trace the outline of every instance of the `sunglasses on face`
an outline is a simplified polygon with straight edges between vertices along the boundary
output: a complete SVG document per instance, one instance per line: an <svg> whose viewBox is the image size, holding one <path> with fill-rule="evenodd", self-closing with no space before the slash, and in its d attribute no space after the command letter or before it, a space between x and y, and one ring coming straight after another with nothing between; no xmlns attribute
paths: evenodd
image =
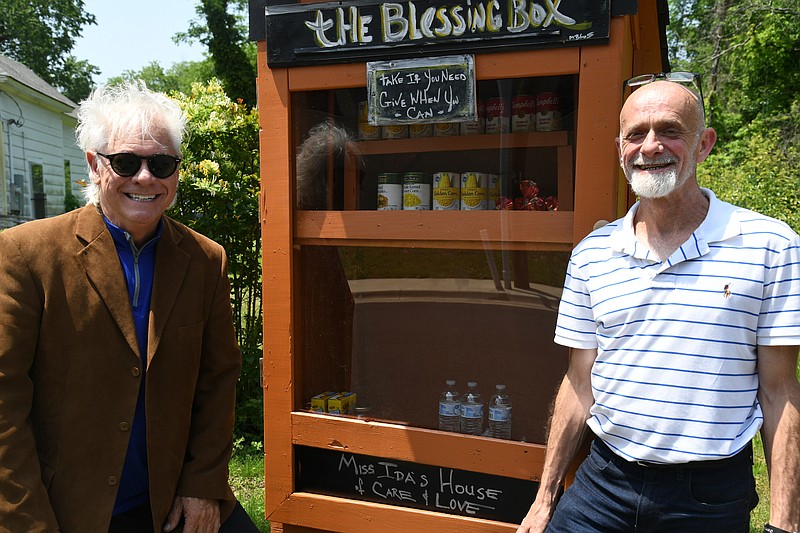
<svg viewBox="0 0 800 533"><path fill-rule="evenodd" d="M623 85L623 91L629 88L633 90L638 87L660 80L681 84L696 94L704 108L704 101L700 79L700 75L696 73L680 71L674 72L663 72L655 74L645 74L633 77L625 81Z"/></svg>
<svg viewBox="0 0 800 533"><path fill-rule="evenodd" d="M153 176L160 179L165 179L173 175L177 169L181 159L167 154L156 154L149 156L140 156L136 154L128 152L124 152L113 154L104 154L96 151L96 154L103 157L108 160L113 171L121 177L132 177L141 169L141 160L146 160L148 169Z"/></svg>

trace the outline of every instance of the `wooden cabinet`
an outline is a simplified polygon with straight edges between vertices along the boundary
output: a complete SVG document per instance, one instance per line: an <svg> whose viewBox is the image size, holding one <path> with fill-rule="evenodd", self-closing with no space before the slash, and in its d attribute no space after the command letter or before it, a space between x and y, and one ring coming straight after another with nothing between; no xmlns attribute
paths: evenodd
<svg viewBox="0 0 800 533"><path fill-rule="evenodd" d="M301 456L308 450L338 453L346 471L361 457L398 465L412 464L495 479L521 480L535 485L544 463L544 439L550 402L566 367L567 351L551 342L568 252L600 220L614 220L629 202L614 146L624 80L635 73L663 71L656 6L642 1L636 15L612 16L609 44L475 54L476 81L566 79L569 116L562 131L376 140L351 139L340 155L326 158L325 207L313 210L297 208L297 154L313 125L332 120L355 132L355 101L367 85L364 62L269 69L265 41L258 41L258 90L261 131L261 212L263 245L265 478L266 512L274 531L404 532L409 531L513 532L515 524L440 505L412 505L402 487L420 489L421 480L396 482L392 494L377 489L367 498L357 486L377 479L359 475L344 493L314 489ZM371 203L377 175L381 172L415 169L531 173L559 196L558 211L377 211ZM436 406L445 379L452 376L463 392L467 380L479 380L483 396L490 396L496 383L506 383L514 401L514 428L511 441L437 430ZM361 411L353 416L334 416L309 410L311 396L326 391L355 391ZM518 508L523 516L530 502Z"/></svg>

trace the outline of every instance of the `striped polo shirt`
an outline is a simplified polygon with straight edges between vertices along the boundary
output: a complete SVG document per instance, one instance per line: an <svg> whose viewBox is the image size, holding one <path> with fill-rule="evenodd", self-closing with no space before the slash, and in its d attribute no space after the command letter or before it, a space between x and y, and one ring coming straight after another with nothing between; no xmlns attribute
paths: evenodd
<svg viewBox="0 0 800 533"><path fill-rule="evenodd" d="M632 223L638 204L634 205L624 218L592 232L573 251L566 278L554 341L571 348L598 349L591 376L594 400L588 425L608 446L625 459L669 463L721 459L740 451L762 426L762 412L756 396L758 388L757 345L800 345L800 239L785 223L718 200L710 190L701 189L710 202L706 218L685 243L665 262L636 240Z"/></svg>

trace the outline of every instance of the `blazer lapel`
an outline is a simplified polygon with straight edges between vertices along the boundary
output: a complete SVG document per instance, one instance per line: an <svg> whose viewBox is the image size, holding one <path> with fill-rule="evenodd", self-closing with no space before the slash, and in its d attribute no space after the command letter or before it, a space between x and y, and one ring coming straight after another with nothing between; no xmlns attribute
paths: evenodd
<svg viewBox="0 0 800 533"><path fill-rule="evenodd" d="M94 206L86 206L77 219L76 235L85 245L77 254L78 260L84 269L91 285L99 295L123 334L134 354L139 355L139 349L127 290L113 239L106 227L101 215Z"/></svg>
<svg viewBox="0 0 800 533"><path fill-rule="evenodd" d="M174 222L164 217L162 235L157 246L155 269L155 276L151 303L148 346L148 368L156 352L168 318L171 314L177 300L178 295L189 267L190 256L180 248L179 244L183 237L182 233L177 230Z"/></svg>

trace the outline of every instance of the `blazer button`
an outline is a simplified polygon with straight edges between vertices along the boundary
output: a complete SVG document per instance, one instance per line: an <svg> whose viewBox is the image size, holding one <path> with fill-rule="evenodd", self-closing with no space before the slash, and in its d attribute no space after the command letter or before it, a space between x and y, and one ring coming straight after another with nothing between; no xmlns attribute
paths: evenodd
<svg viewBox="0 0 800 533"><path fill-rule="evenodd" d="M117 481L118 483L116 476L109 476L107 480L107 481L110 486L114 486L117 485Z"/></svg>
<svg viewBox="0 0 800 533"><path fill-rule="evenodd" d="M141 370L137 367L133 367L132 366L131 371L132 376L136 377L140 376L141 372Z"/></svg>
<svg viewBox="0 0 800 533"><path fill-rule="evenodd" d="M126 422L120 422L118 428L119 426L119 430L123 432L127 432L130 428L130 424Z"/></svg>

